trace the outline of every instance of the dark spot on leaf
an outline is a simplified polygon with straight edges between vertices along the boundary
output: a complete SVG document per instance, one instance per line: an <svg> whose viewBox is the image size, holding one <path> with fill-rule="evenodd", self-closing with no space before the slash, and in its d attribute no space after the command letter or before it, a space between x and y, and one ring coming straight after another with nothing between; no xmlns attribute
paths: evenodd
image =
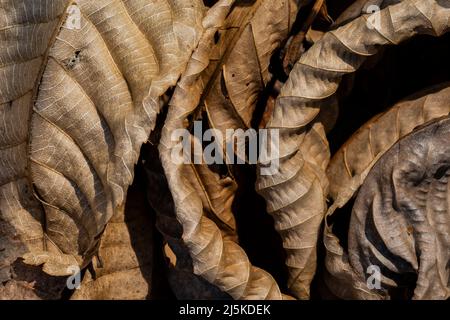
<svg viewBox="0 0 450 320"><path fill-rule="evenodd" d="M450 167L448 165L444 165L444 166L439 167L436 171L434 175L434 178L438 180L440 180L446 173Z"/></svg>
<svg viewBox="0 0 450 320"><path fill-rule="evenodd" d="M66 64L67 68L71 70L72 69L80 62L80 56L81 50L77 50L73 53L75 54L68 60Z"/></svg>
<svg viewBox="0 0 450 320"><path fill-rule="evenodd" d="M216 44L218 43L220 39L220 35L219 31L216 31L214 34L214 43Z"/></svg>

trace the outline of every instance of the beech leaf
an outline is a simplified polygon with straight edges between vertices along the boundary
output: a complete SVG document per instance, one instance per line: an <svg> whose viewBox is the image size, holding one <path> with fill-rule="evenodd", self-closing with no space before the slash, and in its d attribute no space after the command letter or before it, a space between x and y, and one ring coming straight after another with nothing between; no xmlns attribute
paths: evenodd
<svg viewBox="0 0 450 320"><path fill-rule="evenodd" d="M324 133L324 125L317 116L322 109L333 107L337 102L336 92L344 75L354 73L369 57L374 55L384 46L397 44L418 34L425 34L439 36L448 31L450 26L448 1L420 0L405 0L387 7L371 16L363 15L340 27L327 33L306 52L302 55L290 74L288 80L282 88L267 128L280 131L280 168L279 173L273 176L259 176L256 188L266 198L268 211L275 218L275 226L283 239L283 245L287 253L286 263L290 272L289 287L296 298L309 299L309 288L316 269L316 249L320 225L326 210L325 198L328 192L328 183L325 172L329 159L328 143Z"/></svg>
<svg viewBox="0 0 450 320"><path fill-rule="evenodd" d="M4 121L0 125L0 220L5 233L0 240L10 248L1 264L7 267L18 258L23 256L26 263L43 266L43 271L56 276L69 275L68 266L77 265L84 269L98 249L100 238L110 217L123 211L127 188L133 180L134 165L138 158L141 144L146 141L155 123L160 106L160 98L169 87L175 85L202 33L203 2L195 0L152 1L142 0L80 0L76 1L54 0L2 0L0 30L0 116ZM9 280L2 276L1 281Z"/></svg>

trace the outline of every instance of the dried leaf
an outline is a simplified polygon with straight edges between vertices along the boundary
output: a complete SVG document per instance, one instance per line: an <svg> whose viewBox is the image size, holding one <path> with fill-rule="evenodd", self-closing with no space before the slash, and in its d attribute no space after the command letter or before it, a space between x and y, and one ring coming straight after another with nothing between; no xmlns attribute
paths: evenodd
<svg viewBox="0 0 450 320"><path fill-rule="evenodd" d="M301 48L302 44L305 39L307 33L320 11L324 8L326 12L325 0L315 0L314 6L311 9L310 13L300 29L299 33L294 36L291 40L287 48L285 56L283 60L283 67L286 74L288 75L296 61L300 58L301 54Z"/></svg>
<svg viewBox="0 0 450 320"><path fill-rule="evenodd" d="M416 94L399 103L384 113L376 116L357 131L340 149L333 157L327 170L327 175L329 179L329 194L334 204L330 209L330 214L335 208L344 206L358 189L377 160L396 142L402 137L411 132L418 126L433 119L449 114L450 88L448 82Z"/></svg>
<svg viewBox="0 0 450 320"><path fill-rule="evenodd" d="M268 210L275 218L275 226L282 236L287 253L287 264L290 270L289 286L297 298L309 298L309 287L316 268L316 246L319 227L326 209L325 202L328 183L324 172L329 158L328 144L324 132L323 124L316 118L321 109L329 108L337 103L335 94L343 76L356 71L368 57L376 54L381 47L399 43L417 34L441 35L449 30L450 25L448 1L418 0L405 0L398 4L389 6L370 18L362 16L337 29L327 33L300 58L291 73L279 96L270 122L267 127L275 130L280 128L280 169L278 174L268 177L260 176L257 182L257 189L266 198Z"/></svg>
<svg viewBox="0 0 450 320"><path fill-rule="evenodd" d="M215 36L215 43L210 54L208 67L203 71L201 76L205 85L198 108L204 107L207 113L210 127L220 130L225 138L227 129L246 129L251 128L251 121L260 94L272 77L269 68L270 60L273 53L287 37L297 12L300 1L294 0L279 0L273 1L257 0L251 6L235 4L223 27L219 28Z"/></svg>
<svg viewBox="0 0 450 320"><path fill-rule="evenodd" d="M164 246L164 253L167 261L167 277L173 292L178 299L230 299L231 297L192 272L192 260L189 255L189 251L184 244L182 240L182 227L177 219L173 200L164 171L161 164L156 146L148 144L143 149L144 167L147 175L148 185L148 198L151 205L157 214L156 225L158 229L164 236L167 242ZM235 234L228 229L221 229L223 235L232 236L233 241L235 238ZM153 132L153 135L158 135L159 131L158 129ZM205 214L212 214L214 213L206 211ZM196 178L192 180L198 185ZM220 197L220 191L216 196ZM201 191L199 195L205 192ZM190 166L186 166L189 170Z"/></svg>
<svg viewBox="0 0 450 320"><path fill-rule="evenodd" d="M70 299L75 300L104 300L117 299L124 300L149 299L152 294L153 262L153 230L144 190L141 190L141 186L134 183L130 189L127 198L125 212L113 217L108 224L102 237L97 257L92 264L92 268L87 269L79 289L75 290Z"/></svg>
<svg viewBox="0 0 450 320"><path fill-rule="evenodd" d="M448 182L450 163L450 151L448 147L450 128L450 118L444 117L420 127L397 142L373 166L359 191L354 205L350 224L348 256L344 253L335 251L336 240L329 238L333 243L327 265L329 272L339 278L350 277L356 280L348 283L337 291L341 296L353 298L372 298L385 299L399 296L403 298L414 291L413 299L447 299L450 295L449 243L450 220L448 213ZM372 290L362 288L369 274L365 273L371 265L378 267L381 273L380 287ZM333 288L341 282L327 281Z"/></svg>
<svg viewBox="0 0 450 320"><path fill-rule="evenodd" d="M43 300L41 299L50 300L59 299L66 285L66 277L60 277L50 276L43 272L40 267L31 267L25 264L22 259L18 259L12 263L6 271L11 272L6 276L8 280L0 285L0 300Z"/></svg>
<svg viewBox="0 0 450 320"><path fill-rule="evenodd" d="M341 148L334 156L327 171L330 182L330 196L334 202L326 216L331 216L337 208L343 207L358 190L375 166L389 149L402 138L412 132L417 127L429 121L450 114L450 88L448 83L424 91L414 95L397 104L386 112L375 117L359 129ZM326 261L327 270L326 281L331 291L338 296L344 298L381 298L375 294L367 293L367 288L364 277L359 279L365 272L357 275L353 273L346 254L340 245L338 239L332 232L332 225L326 225L324 239L327 250ZM391 228L386 226L383 232L390 232ZM342 282L345 276L346 285Z"/></svg>
<svg viewBox="0 0 450 320"><path fill-rule="evenodd" d="M379 10L385 8L390 5L396 4L404 0L357 0L351 4L336 20L333 27L341 26L353 20L362 15L374 13Z"/></svg>
<svg viewBox="0 0 450 320"><path fill-rule="evenodd" d="M171 139L171 134L174 130L186 127L185 118L204 103L211 127L224 131L227 129L248 128L256 102L257 95L270 77L268 69L270 55L289 30L289 20L296 8L293 2L260 0L249 6L236 3L224 23L225 15L232 5L231 1L219 1L211 12L222 12L222 20L205 18L204 26L209 25L183 76L178 84L171 101L159 148L162 162L173 198L177 217L183 228L182 240L189 250L194 272L235 299L279 299L283 297L274 279L266 272L251 265L243 249L234 242L223 238L217 225L206 216L204 211L208 209L201 197L197 194L195 185L186 173L187 165L176 165L170 155L178 142ZM215 46L218 33L220 38Z"/></svg>
<svg viewBox="0 0 450 320"><path fill-rule="evenodd" d="M28 264L43 265L43 270L52 275L68 275L67 265L86 266L97 250L100 237L109 219L122 211L127 189L133 178L133 166L137 160L141 144L147 140L159 110L159 97L171 86L175 84L202 32L201 20L204 10L202 2L197 0L150 1L146 0L121 1L117 0L80 0L76 2L61 0L8 0L2 2L0 28L0 117L4 119L0 127L0 209L2 228L1 244L9 249L2 254L1 265L6 268L22 255ZM6 274L1 281L9 280Z"/></svg>
<svg viewBox="0 0 450 320"><path fill-rule="evenodd" d="M207 165L202 164L196 165L186 166L182 169L192 171L184 173L184 176L189 179L194 178L196 179L189 181L193 187L197 190L197 194L201 196L203 208L207 211L208 215L213 221L220 226L222 231L233 238L237 242L236 226L236 222L231 209L237 187L236 181L229 177L220 178L220 176L209 169Z"/></svg>

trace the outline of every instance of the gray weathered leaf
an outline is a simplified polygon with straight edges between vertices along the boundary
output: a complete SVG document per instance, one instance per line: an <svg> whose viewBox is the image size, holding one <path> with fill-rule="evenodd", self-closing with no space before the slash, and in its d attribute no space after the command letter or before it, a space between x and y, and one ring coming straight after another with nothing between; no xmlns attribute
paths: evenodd
<svg viewBox="0 0 450 320"><path fill-rule="evenodd" d="M447 116L421 126L394 144L376 163L371 169L359 191L353 208L348 238L348 255L340 248L337 240L328 226L325 236L325 244L327 248L327 263L328 275L326 281L330 289L340 297L373 299L406 298L411 296L415 299L448 299L450 295L450 271L449 267L450 255L449 249L450 220L448 204L448 182L450 163L450 151L448 145L450 134L450 120ZM380 269L380 287L368 288L366 282L370 274L366 272L371 265ZM447 96L446 104L447 110L449 101Z"/></svg>
<svg viewBox="0 0 450 320"><path fill-rule="evenodd" d="M341 148L334 156L327 171L330 182L330 194L333 204L329 209L327 216L331 216L337 208L342 207L355 195L373 168L389 149L403 137L411 132L418 126L437 118L448 115L450 111L450 87L446 83L416 94L397 104L386 112L375 117L359 129ZM363 273L356 274L353 270L346 252L340 245L338 238L332 233L332 226L327 224L324 233L325 246L327 250L325 263L327 270L325 279L328 287L336 295L343 298L381 298L377 294L368 292ZM392 232L391 227L386 227L386 232ZM387 254L387 249L382 254ZM399 231L403 227L399 226Z"/></svg>

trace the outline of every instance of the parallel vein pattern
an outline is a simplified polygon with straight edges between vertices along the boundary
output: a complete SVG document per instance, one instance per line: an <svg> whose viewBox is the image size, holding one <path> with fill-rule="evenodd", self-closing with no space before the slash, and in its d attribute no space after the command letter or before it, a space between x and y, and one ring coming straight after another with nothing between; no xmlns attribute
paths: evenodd
<svg viewBox="0 0 450 320"><path fill-rule="evenodd" d="M4 133L0 139L0 184L2 188L2 220L11 228L16 228L18 237L27 243L31 230L35 244L26 250L25 261L32 265L44 265L45 272L55 275L67 274L67 264L86 265L97 250L100 237L108 221L113 215L122 211L127 189L133 178L134 167L141 146L154 126L160 103L159 99L169 87L175 85L202 33L203 3L197 0L150 1L146 0L80 0L73 4L67 1L20 1L2 1L0 29L2 45L0 51L0 115L4 121L0 125L0 131ZM29 221L19 229L15 222L19 207L24 217L18 221ZM34 192L41 204L35 203L30 194ZM27 193L30 200L21 200ZM69 5L68 14L62 14ZM79 24L71 22L78 19ZM40 69L43 73L39 79Z"/></svg>
<svg viewBox="0 0 450 320"><path fill-rule="evenodd" d="M279 299L283 297L274 279L266 272L251 265L243 249L233 241L223 237L218 226L204 214L208 207L199 195L193 182L186 178L186 165L173 163L172 152L179 141L172 141L171 134L175 129L184 128L186 124L185 120L188 115L194 112L202 99L202 95L209 87L205 77L210 78L211 74L208 69L211 60L212 66L217 65L214 59L215 55L211 53L211 48L218 50L214 45L214 33L223 27L224 20L233 3L232 1L219 1L211 10L205 18L204 23L206 30L198 48L194 53L182 78L178 83L170 104L169 110L163 130L159 149L163 166L174 201L177 218L183 228L182 237L184 244L188 247L193 266L193 272L236 299ZM245 13L250 8L237 4L232 9L241 14ZM285 3L281 1L275 1L275 7L283 7ZM208 110L210 118L221 120L220 116L214 115ZM225 128L233 128L231 121L223 124ZM259 8L270 5L270 1L263 1ZM215 94L210 94L207 99L221 97ZM214 81L221 78L212 77ZM219 109L226 113L227 109Z"/></svg>
<svg viewBox="0 0 450 320"><path fill-rule="evenodd" d="M316 117L321 109L327 108L336 103L336 91L343 76L356 71L368 57L376 54L381 46L397 44L419 33L438 36L448 31L450 24L450 16L449 1L421 0L406 0L390 6L371 16L364 15L341 27L328 33L302 56L293 69L276 102L276 106L267 128L280 129L280 172L273 176L260 176L257 182L257 188L266 199L269 211L274 217L276 226L283 238L288 257L286 263L290 270L290 288L298 298L309 298L309 286L315 271L316 261L316 246L319 227L326 209L327 182L325 171L329 158L329 151L322 124Z"/></svg>

